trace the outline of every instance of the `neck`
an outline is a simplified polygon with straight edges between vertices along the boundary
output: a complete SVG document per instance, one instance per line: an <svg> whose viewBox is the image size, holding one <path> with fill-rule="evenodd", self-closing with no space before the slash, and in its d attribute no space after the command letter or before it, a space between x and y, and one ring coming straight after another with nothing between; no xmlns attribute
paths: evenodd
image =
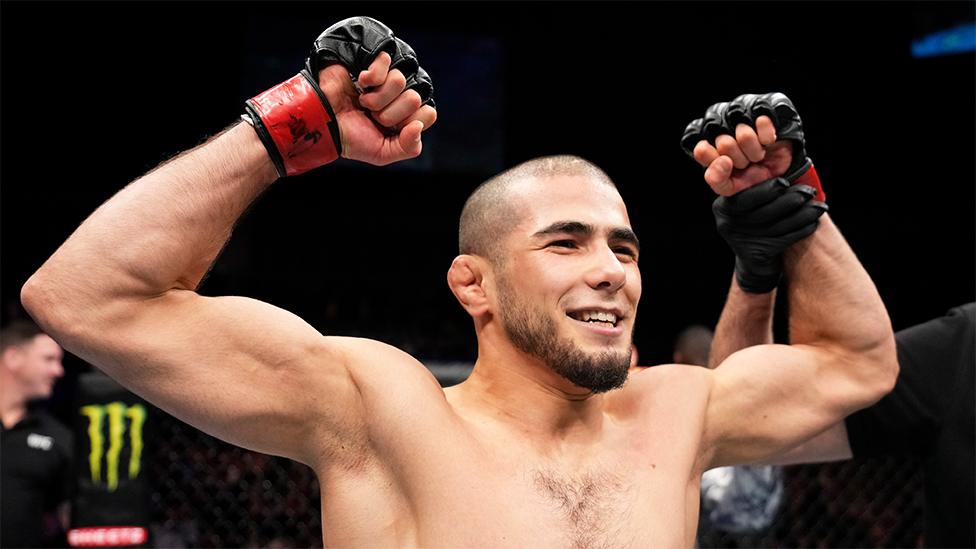
<svg viewBox="0 0 976 549"><path fill-rule="evenodd" d="M574 385L554 372L548 365L507 345L481 346L478 360L469 378L456 389L460 397L475 410L545 446L576 442L585 444L600 434L604 419L604 395L595 395L589 390Z"/></svg>
<svg viewBox="0 0 976 549"><path fill-rule="evenodd" d="M27 409L27 401L20 392L16 391L14 387L14 381L5 376L0 381L0 419L6 429L12 427L22 419L26 413Z"/></svg>

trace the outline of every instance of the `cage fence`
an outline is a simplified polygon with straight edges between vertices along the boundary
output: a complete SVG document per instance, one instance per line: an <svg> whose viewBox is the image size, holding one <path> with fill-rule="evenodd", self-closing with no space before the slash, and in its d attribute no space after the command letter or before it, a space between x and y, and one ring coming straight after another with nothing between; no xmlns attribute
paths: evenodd
<svg viewBox="0 0 976 549"><path fill-rule="evenodd" d="M151 544L156 547L322 547L321 505L318 481L309 467L290 460L241 449L218 440L163 413L151 458L152 513ZM915 460L890 457L814 465L789 466L784 469L785 497L775 520L766 531L749 534L733 534L702 528L699 534L698 547L922 547L922 485L919 464Z"/></svg>

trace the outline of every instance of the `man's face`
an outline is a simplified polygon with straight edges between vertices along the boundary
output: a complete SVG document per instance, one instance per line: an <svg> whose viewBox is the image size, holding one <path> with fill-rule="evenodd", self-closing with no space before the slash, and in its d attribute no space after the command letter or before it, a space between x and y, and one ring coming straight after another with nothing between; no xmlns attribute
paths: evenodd
<svg viewBox="0 0 976 549"><path fill-rule="evenodd" d="M11 358L17 363L15 373L25 397L29 399L45 398L50 397L55 381L64 375L62 363L63 352L60 346L49 336L42 334L12 350L16 354Z"/></svg>
<svg viewBox="0 0 976 549"><path fill-rule="evenodd" d="M641 289L640 274L637 265L638 246L632 232L624 203L613 187L578 176L560 176L556 178L515 182L512 191L521 213L519 225L510 232L506 240L506 260L498 276L498 311L507 334L517 348L542 360L560 375L578 386L601 392L619 387L625 382L630 361L633 326Z"/></svg>

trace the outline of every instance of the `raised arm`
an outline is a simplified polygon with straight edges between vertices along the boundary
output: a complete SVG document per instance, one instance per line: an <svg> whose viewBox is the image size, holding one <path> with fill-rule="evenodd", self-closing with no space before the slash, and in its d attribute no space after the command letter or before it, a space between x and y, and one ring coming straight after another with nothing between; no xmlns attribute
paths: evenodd
<svg viewBox="0 0 976 549"><path fill-rule="evenodd" d="M776 290L765 293L752 293L744 291L733 278L727 299L716 328L710 355L710 366L714 368L735 352L752 346L773 343L772 324ZM826 462L852 458L852 453L844 421L842 420L830 426L823 432L780 455L772 456L763 460L764 463L784 465L788 464Z"/></svg>
<svg viewBox="0 0 976 549"><path fill-rule="evenodd" d="M358 83L369 91L360 97L352 85L347 67L337 64L292 79L248 102L252 125L237 124L201 146L179 156L134 181L95 211L24 285L21 299L32 316L61 344L155 404L187 422L232 443L305 461L314 460L324 450L316 443L346 440L362 423L362 393L355 382L351 364L410 360L374 342L324 337L298 317L267 304L240 297L202 297L195 290L230 235L239 215L286 170L289 175L333 160L338 155L379 165L419 155L421 130L434 122L435 115L399 70L390 70L391 59L402 58L395 46L366 61ZM291 131L291 145L279 139L285 130ZM382 130L373 119L395 131ZM288 101L303 101L299 109Z"/></svg>
<svg viewBox="0 0 976 549"><path fill-rule="evenodd" d="M749 347L773 342L772 328L776 294L776 289L763 293L750 293L743 290L733 278L727 299L716 327L709 356L709 368L713 369L723 362L728 356L737 351Z"/></svg>
<svg viewBox="0 0 976 549"><path fill-rule="evenodd" d="M824 214L814 234L791 245L786 249L784 265L789 285L790 345L757 345L732 353L713 371L703 447L706 467L755 461L784 451L840 422L843 417L878 400L893 387L897 373L894 340L887 313L872 282L829 217ZM705 179L717 192L735 201L735 194L771 177L785 176L788 182L814 184L809 191L823 198L810 161L805 157L802 127L790 101L780 94L743 96L730 103L712 106L699 128L718 123L720 133L737 135L716 139L704 131L694 150L695 158L706 168ZM753 298L736 294L744 286L755 293L769 292L778 280L774 262L752 263L757 257L768 260L768 254L749 255L747 250L738 247L735 286L729 296L733 307ZM751 334L735 334L737 343L756 342L768 337L768 324L761 312ZM763 227L749 227L752 235L765 235ZM759 302L760 308L771 307L771 301ZM726 317L726 327L738 327Z"/></svg>

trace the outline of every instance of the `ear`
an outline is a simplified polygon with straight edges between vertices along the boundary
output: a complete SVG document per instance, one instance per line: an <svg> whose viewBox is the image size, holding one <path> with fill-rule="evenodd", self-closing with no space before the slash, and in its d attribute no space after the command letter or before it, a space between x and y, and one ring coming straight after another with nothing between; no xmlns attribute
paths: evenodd
<svg viewBox="0 0 976 549"><path fill-rule="evenodd" d="M473 317L479 317L486 313L489 308L488 300L483 287L484 273L486 265L483 259L469 255L459 255L454 259L447 275L449 287L466 311Z"/></svg>
<svg viewBox="0 0 976 549"><path fill-rule="evenodd" d="M18 345L12 345L3 351L2 356L2 363L4 367L12 371L16 371L19 368L23 354Z"/></svg>

